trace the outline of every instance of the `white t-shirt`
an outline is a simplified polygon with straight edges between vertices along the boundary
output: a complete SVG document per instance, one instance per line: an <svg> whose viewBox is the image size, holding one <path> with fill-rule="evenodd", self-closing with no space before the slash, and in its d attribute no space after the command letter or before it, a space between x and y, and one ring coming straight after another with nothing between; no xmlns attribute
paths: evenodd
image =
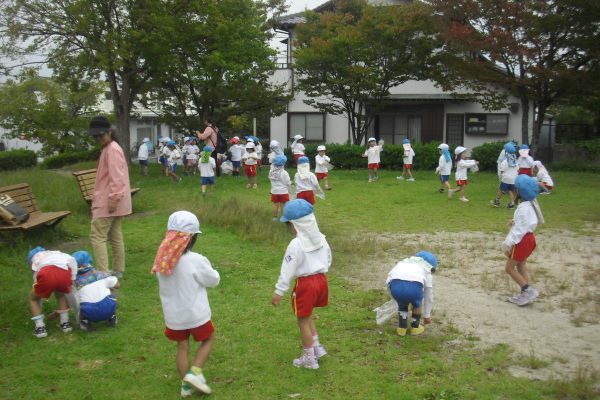
<svg viewBox="0 0 600 400"><path fill-rule="evenodd" d="M415 153L413 149L411 148L408 150L404 150L403 159L403 163L406 164L411 164L413 163L413 159L415 155Z"/></svg>
<svg viewBox="0 0 600 400"><path fill-rule="evenodd" d="M186 154L187 154L186 158L189 160L196 160L198 159L198 155L200 151L198 146L196 145L188 145Z"/></svg>
<svg viewBox="0 0 600 400"><path fill-rule="evenodd" d="M206 323L212 318L206 289L217 286L220 281L219 273L213 269L207 258L195 252L189 252L182 255L171 275L156 274L159 282L159 290L164 316L165 323L168 328L175 330L193 329Z"/></svg>
<svg viewBox="0 0 600 400"><path fill-rule="evenodd" d="M511 167L506 159L500 163L499 168L500 174L500 178L502 183L510 184L514 184L518 173L518 168L516 165Z"/></svg>
<svg viewBox="0 0 600 400"><path fill-rule="evenodd" d="M200 171L200 176L203 177L211 177L215 176L216 163L213 157L209 157L209 163L205 163L199 162L198 167Z"/></svg>
<svg viewBox="0 0 600 400"><path fill-rule="evenodd" d="M327 173L328 169L326 165L330 162L330 158L326 155L322 156L320 155L316 155L315 158L315 166L316 164L315 171L317 173Z"/></svg>
<svg viewBox="0 0 600 400"><path fill-rule="evenodd" d="M283 168L279 174L279 179L272 179L270 176L271 188L271 194L288 194L291 183L291 180L288 172Z"/></svg>
<svg viewBox="0 0 600 400"><path fill-rule="evenodd" d="M476 166L477 165L475 160L460 160L457 164L457 168L455 174L455 178L457 181L460 180L466 180L468 179L467 174L467 170Z"/></svg>
<svg viewBox="0 0 600 400"><path fill-rule="evenodd" d="M520 168L532 168L533 166L534 161L532 157L528 155L525 157L518 157L517 161L519 169Z"/></svg>
<svg viewBox="0 0 600 400"><path fill-rule="evenodd" d="M433 280L431 270L431 266L425 261L419 257L412 257L399 261L388 274L386 282L388 284L395 279L412 282L420 282L424 287L424 306L423 315L426 319L430 317L433 303L433 290L432 292Z"/></svg>
<svg viewBox="0 0 600 400"><path fill-rule="evenodd" d="M289 290L291 280L295 277L302 277L314 275L320 273L327 273L332 261L332 255L330 247L325 239L324 245L318 249L310 252L306 252L302 249L299 238L294 238L289 244L287 248L282 262L281 269L275 292L282 296Z"/></svg>
<svg viewBox="0 0 600 400"><path fill-rule="evenodd" d="M539 171L536 176L537 181L541 182L549 186L554 186L553 180L552 179L547 171Z"/></svg>
<svg viewBox="0 0 600 400"><path fill-rule="evenodd" d="M233 144L229 149L229 150L231 154L231 160L234 161L241 161L244 150L245 152L244 146L237 144Z"/></svg>
<svg viewBox="0 0 600 400"><path fill-rule="evenodd" d="M447 176L451 174L452 165L452 161L446 161L446 160L443 154L442 154L439 159L438 166L436 169L436 173L437 172L441 175Z"/></svg>
<svg viewBox="0 0 600 400"><path fill-rule="evenodd" d="M295 173L295 177L296 193L307 191L312 191L320 189L320 187L316 175L311 172L309 177L306 179L302 179L299 173Z"/></svg>
<svg viewBox="0 0 600 400"><path fill-rule="evenodd" d="M171 153L171 150L166 146L164 146L161 151L160 154L162 156L166 158L170 158L169 157Z"/></svg>
<svg viewBox="0 0 600 400"><path fill-rule="evenodd" d="M106 278L93 282L82 287L77 291L79 297L80 303L97 303L101 301L111 294L110 288L116 287L118 281L117 277L111 276Z"/></svg>
<svg viewBox="0 0 600 400"><path fill-rule="evenodd" d="M380 154L383 150L383 146L375 145L377 146L370 147L365 151L364 155L366 155L368 159L368 164L380 163Z"/></svg>
<svg viewBox="0 0 600 400"><path fill-rule="evenodd" d="M256 152L245 152L242 158L243 161L245 165L256 165L259 158L259 157Z"/></svg>
<svg viewBox="0 0 600 400"><path fill-rule="evenodd" d="M35 254L32 259L32 263L31 267L35 277L41 269L47 266L54 266L66 270L70 270L71 274L71 280L75 280L78 268L76 260L68 254L57 251L43 251Z"/></svg>
<svg viewBox="0 0 600 400"><path fill-rule="evenodd" d="M177 164L177 159L178 161L181 157L181 154L179 150L176 148L172 150L171 150L169 155L168 157L168 161L169 165L173 165Z"/></svg>
<svg viewBox="0 0 600 400"><path fill-rule="evenodd" d="M143 143L139 146L138 153L138 160L147 160L148 158L148 148L146 144L147 143Z"/></svg>
<svg viewBox="0 0 600 400"><path fill-rule="evenodd" d="M293 143L291 148L293 153L294 154L304 154L305 148L305 147L302 143L298 142L294 144Z"/></svg>

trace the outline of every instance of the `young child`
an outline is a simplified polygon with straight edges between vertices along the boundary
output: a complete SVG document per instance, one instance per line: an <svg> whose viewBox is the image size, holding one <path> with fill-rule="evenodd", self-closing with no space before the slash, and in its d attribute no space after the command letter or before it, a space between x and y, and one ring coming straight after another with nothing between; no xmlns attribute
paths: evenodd
<svg viewBox="0 0 600 400"><path fill-rule="evenodd" d="M279 142L275 140L270 141L269 149L270 147L270 152L267 157L268 157L269 164L270 163L272 163L274 159L277 155L284 155L284 151Z"/></svg>
<svg viewBox="0 0 600 400"><path fill-rule="evenodd" d="M244 165L244 170L247 180L246 188L248 189L251 187L256 190L257 186L257 168L258 156L255 150L255 145L252 141L248 141L245 146L245 152L242 158Z"/></svg>
<svg viewBox="0 0 600 400"><path fill-rule="evenodd" d="M192 396L194 389L206 394L212 393L201 370L210 354L214 338L214 327L211 320L211 313L206 289L217 286L220 281L219 273L213 269L208 259L192 250L200 231L199 221L195 215L187 211L177 211L169 217L166 235L157 251L152 270L157 276L165 324L165 334L168 339L177 342L177 351L176 362L179 373L182 379L181 397ZM201 342L191 363L188 358L190 334L196 342Z"/></svg>
<svg viewBox="0 0 600 400"><path fill-rule="evenodd" d="M303 136L298 134L294 136L294 140L291 145L291 150L293 154L295 164L296 163L297 164L299 158L305 155L305 147L303 144Z"/></svg>
<svg viewBox="0 0 600 400"><path fill-rule="evenodd" d="M276 156L271 163L271 168L269 172L269 179L271 183L271 201L273 204L273 221L277 221L279 215L283 210L284 205L289 201L289 193L291 186L291 182L289 174L284 168L288 157L282 154Z"/></svg>
<svg viewBox="0 0 600 400"><path fill-rule="evenodd" d="M138 159L140 167L140 172L142 176L147 176L148 172L148 148L147 143L151 140L148 138L144 138L141 145L139 146L138 151Z"/></svg>
<svg viewBox="0 0 600 400"><path fill-rule="evenodd" d="M182 179L176 174L177 170L177 162L181 157L181 152L177 149L175 141L172 140L166 143L169 150L168 163L168 167L167 176L171 177L175 181L181 181Z"/></svg>
<svg viewBox="0 0 600 400"><path fill-rule="evenodd" d="M409 139L404 139L403 142L404 153L403 154L403 170L402 175L396 178L400 180L405 180L405 175L410 177L406 181L414 181L411 170L412 170L412 165L415 154L414 150L413 150Z"/></svg>
<svg viewBox="0 0 600 400"><path fill-rule="evenodd" d="M186 151L186 173L191 175L195 175L197 166L198 159L200 151L199 147L197 146L195 138L191 137L187 146Z"/></svg>
<svg viewBox="0 0 600 400"><path fill-rule="evenodd" d="M47 331L42 312L41 299L48 299L53 292L58 302L56 313L60 316L60 328L63 332L67 333L72 331L72 327L69 321L69 307L67 301L66 294L71 293L72 287L72 282L75 280L77 272L77 264L74 258L68 254L57 251L49 251L39 246L29 251L27 261L33 272L34 283L31 291L29 295L29 304L33 322L35 326L33 334L38 338L42 338L47 337Z"/></svg>
<svg viewBox="0 0 600 400"><path fill-rule="evenodd" d="M117 305L117 300L111 289L118 289L120 285L117 278L108 273L96 270L93 265L93 259L87 251L76 251L72 256L77 262L78 268L75 283L77 290L80 305L79 312L79 327L85 331L91 331L93 322L107 321L108 325L112 327L116 327L118 321L116 313Z"/></svg>
<svg viewBox="0 0 600 400"><path fill-rule="evenodd" d="M172 141L166 137L162 137L161 140L162 147L159 148L159 161L161 165L161 170L164 175L168 177L169 167L169 157L171 152L167 144Z"/></svg>
<svg viewBox="0 0 600 400"><path fill-rule="evenodd" d="M328 172L331 168L330 159L326 154L326 148L323 144L317 147L318 154L315 157L315 172L318 181L324 180L324 190L332 190L328 182Z"/></svg>
<svg viewBox="0 0 600 400"><path fill-rule="evenodd" d="M533 233L538 225L544 223L543 215L536 199L539 188L537 182L534 178L523 174L516 176L515 185L518 193L518 197L524 201L520 203L515 211L513 219L510 224L510 231L502 244L502 251L508 257L504 271L518 284L521 289L520 293L506 300L520 306L526 305L532 302L538 297L539 293L537 290L529 286L529 276L526 267L526 261L536 247L536 240Z"/></svg>
<svg viewBox="0 0 600 400"><path fill-rule="evenodd" d="M439 192L443 193L445 188L447 188L449 192L452 188L449 182L449 178L451 173L452 165L452 158L447 144L443 143L438 146L438 151L440 155L438 166L435 171L440 177L440 187Z"/></svg>
<svg viewBox="0 0 600 400"><path fill-rule="evenodd" d="M332 262L332 252L324 236L319 230L312 205L303 199L297 199L289 202L285 205L281 221L287 223L290 231L295 237L288 245L283 259L280 273L271 302L276 306L280 304L283 295L288 291L292 279L296 278L291 298L293 310L298 322L303 350L302 356L293 360L293 365L298 368L319 369L319 359L328 353L320 343L318 333L311 313L315 307L324 307L328 305L328 288L326 275Z"/></svg>
<svg viewBox="0 0 600 400"><path fill-rule="evenodd" d="M501 179L497 194L496 199L492 200L491 202L494 207L500 207L500 200L503 194L508 194L510 199L507 208L511 209L515 207L514 203L515 199L515 190L514 183L518 173L518 169L516 151L517 153L516 146L511 142L504 144L504 150L505 158L499 165L500 179Z"/></svg>
<svg viewBox="0 0 600 400"><path fill-rule="evenodd" d="M325 195L319 184L317 177L310 170L310 165L308 157L302 156L297 161L297 173L295 174L296 196L299 199L303 199L307 201L312 205L316 204L314 196L317 195L319 198L324 199Z"/></svg>
<svg viewBox="0 0 600 400"><path fill-rule="evenodd" d="M233 167L233 171L232 175L236 177L240 177L240 167L243 154L245 150L243 145L241 145L238 137L234 136L230 141L231 145L229 149L231 156L231 160Z"/></svg>
<svg viewBox="0 0 600 400"><path fill-rule="evenodd" d="M540 189L540 195L547 195L551 194L552 188L553 190L554 185L553 181L547 170L544 166L541 161L534 161L533 167L537 169L536 180L538 181L538 185Z"/></svg>
<svg viewBox="0 0 600 400"><path fill-rule="evenodd" d="M457 188L448 190L448 196L450 199L456 191L460 191L460 200L464 202L470 201L465 197L465 189L468 184L467 171L469 169L475 169L479 163L478 161L465 159L467 153L466 152L467 148L459 146L455 149L456 161L456 168L455 177Z"/></svg>
<svg viewBox="0 0 600 400"><path fill-rule="evenodd" d="M432 273L436 272L437 264L437 259L432 253L425 251L419 251L414 257L410 257L397 263L389 273L386 282L392 296L398 304L399 326L396 333L401 336L405 336L407 332L411 335L419 335L424 332L425 327L421 322L421 317L423 314L425 325L431 323L431 312L433 304L433 290ZM410 328L408 325L408 319L409 305L412 305L412 314Z"/></svg>
<svg viewBox="0 0 600 400"><path fill-rule="evenodd" d="M211 194L214 191L216 163L214 159L211 155L213 151L213 147L206 145L200 155L200 160L199 167L201 179L201 186L202 196L206 196L206 189L207 185L210 186L210 190Z"/></svg>
<svg viewBox="0 0 600 400"><path fill-rule="evenodd" d="M372 137L368 139L367 149L362 156L368 159L369 182L373 182L378 180L378 172L380 160L380 154L383 150L383 140L380 140L378 145L375 138Z"/></svg>
<svg viewBox="0 0 600 400"><path fill-rule="evenodd" d="M532 176L532 170L534 159L529 155L530 151L529 145L523 144L519 147L519 152L518 163L519 169L518 174L524 174L528 176Z"/></svg>
<svg viewBox="0 0 600 400"><path fill-rule="evenodd" d="M262 161L263 151L262 143L261 145L259 138L254 136L253 138L252 136L255 146L255 150L258 157L257 162L257 166L259 170L262 165Z"/></svg>

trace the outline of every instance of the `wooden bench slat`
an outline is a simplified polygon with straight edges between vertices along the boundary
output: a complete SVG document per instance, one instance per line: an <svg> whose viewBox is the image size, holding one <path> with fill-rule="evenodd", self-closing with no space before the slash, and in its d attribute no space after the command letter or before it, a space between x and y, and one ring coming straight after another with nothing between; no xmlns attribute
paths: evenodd
<svg viewBox="0 0 600 400"><path fill-rule="evenodd" d="M77 182L79 186L80 192L84 200L90 204L92 201L94 188L97 175L97 169L90 169L89 170L85 170L73 172L72 175L75 176ZM135 194L141 190L141 188L131 188L131 196L135 195Z"/></svg>

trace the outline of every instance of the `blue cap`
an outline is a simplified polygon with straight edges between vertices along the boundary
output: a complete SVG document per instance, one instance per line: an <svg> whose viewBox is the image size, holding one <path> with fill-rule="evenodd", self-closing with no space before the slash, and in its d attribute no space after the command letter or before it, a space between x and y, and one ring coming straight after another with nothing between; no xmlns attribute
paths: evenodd
<svg viewBox="0 0 600 400"><path fill-rule="evenodd" d="M83 251L77 251L72 254L72 257L77 261L78 267L89 266L93 264L93 260L90 254L86 251L81 250Z"/></svg>
<svg viewBox="0 0 600 400"><path fill-rule="evenodd" d="M520 147L520 149L524 150L525 149L529 149L529 146L526 144L521 144Z"/></svg>
<svg viewBox="0 0 600 400"><path fill-rule="evenodd" d="M522 174L518 175L515 181L515 185L518 191L520 196L527 201L534 200L537 196L539 192L539 187L535 178L531 177L527 175Z"/></svg>
<svg viewBox="0 0 600 400"><path fill-rule="evenodd" d="M287 162L287 158L285 155L281 154L279 155L277 155L273 160L273 164L276 166L283 166Z"/></svg>
<svg viewBox="0 0 600 400"><path fill-rule="evenodd" d="M211 145L207 145L205 146L204 146L203 150L207 152L212 152L214 150L213 147L209 146Z"/></svg>
<svg viewBox="0 0 600 400"><path fill-rule="evenodd" d="M27 257L28 264L31 265L32 258L38 253L46 250L46 249L40 246L38 246L29 251Z"/></svg>
<svg viewBox="0 0 600 400"><path fill-rule="evenodd" d="M167 146L175 146L176 144L177 143L173 140L169 140L167 143Z"/></svg>
<svg viewBox="0 0 600 400"><path fill-rule="evenodd" d="M427 251L420 251L415 254L416 257L419 257L426 261L427 263L431 265L432 270L436 270L437 266L437 260L436 256L431 253Z"/></svg>
<svg viewBox="0 0 600 400"><path fill-rule="evenodd" d="M401 142L404 144L410 144L410 140L406 138L407 139L405 139Z"/></svg>
<svg viewBox="0 0 600 400"><path fill-rule="evenodd" d="M294 199L296 200L289 201L285 204L281 219L279 220L282 222L286 222L298 219L313 213L313 207L310 203L303 199Z"/></svg>
<svg viewBox="0 0 600 400"><path fill-rule="evenodd" d="M515 154L517 151L516 147L513 142L509 142L504 145L504 149L505 153L511 154Z"/></svg>
<svg viewBox="0 0 600 400"><path fill-rule="evenodd" d="M298 165L303 164L309 163L309 158L305 156L303 156L298 158L297 163Z"/></svg>

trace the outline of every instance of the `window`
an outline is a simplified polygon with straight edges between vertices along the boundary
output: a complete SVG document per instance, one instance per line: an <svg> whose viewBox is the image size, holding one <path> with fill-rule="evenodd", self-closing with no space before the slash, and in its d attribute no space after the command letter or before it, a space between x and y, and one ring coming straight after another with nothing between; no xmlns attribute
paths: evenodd
<svg viewBox="0 0 600 400"><path fill-rule="evenodd" d="M317 141L321 142L325 140L325 114L319 113L288 113L288 134L291 139L298 134L302 135L306 141Z"/></svg>
<svg viewBox="0 0 600 400"><path fill-rule="evenodd" d="M509 114L465 114L466 124L466 134L477 135L508 135L508 122Z"/></svg>

